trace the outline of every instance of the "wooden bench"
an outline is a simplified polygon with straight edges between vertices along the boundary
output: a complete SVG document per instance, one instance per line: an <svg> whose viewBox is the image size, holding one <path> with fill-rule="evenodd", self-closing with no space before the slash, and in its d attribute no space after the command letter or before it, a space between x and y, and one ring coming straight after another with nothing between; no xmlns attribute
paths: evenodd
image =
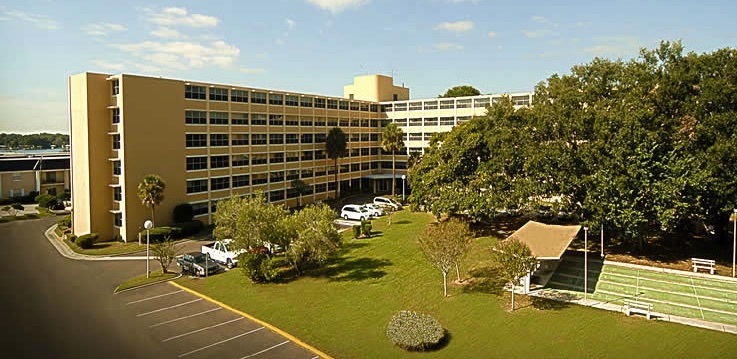
<svg viewBox="0 0 737 359"><path fill-rule="evenodd" d="M648 320L651 318L652 304L650 303L642 302L631 300L625 300L623 306L623 310L628 317L632 313L640 313L645 315Z"/></svg>
<svg viewBox="0 0 737 359"><path fill-rule="evenodd" d="M695 272L697 272L699 268L700 269L705 269L709 270L710 274L714 274L715 264L715 260L704 259L696 258L691 258L694 273Z"/></svg>

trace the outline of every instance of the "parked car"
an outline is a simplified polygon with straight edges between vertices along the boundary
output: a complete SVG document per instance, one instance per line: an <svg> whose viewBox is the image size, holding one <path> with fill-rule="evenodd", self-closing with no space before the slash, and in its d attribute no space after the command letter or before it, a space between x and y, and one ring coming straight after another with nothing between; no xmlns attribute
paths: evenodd
<svg viewBox="0 0 737 359"><path fill-rule="evenodd" d="M371 218L371 213L360 205L356 205L350 204L352 205L347 205L343 206L341 210L340 217L349 220L361 220L359 221L367 220Z"/></svg>
<svg viewBox="0 0 737 359"><path fill-rule="evenodd" d="M226 239L222 241L216 241L210 244L201 246L201 252L210 255L210 258L219 263L224 264L229 269L230 269L236 266L238 262L238 256L244 251L241 249L233 249L234 244L231 239Z"/></svg>
<svg viewBox="0 0 737 359"><path fill-rule="evenodd" d="M374 204L381 207L390 207L394 210L398 210L402 207L399 203L389 198L385 197L375 197L373 200L373 204Z"/></svg>
<svg viewBox="0 0 737 359"><path fill-rule="evenodd" d="M207 254L199 252L190 252L182 255L177 258L177 264L180 266L183 273L190 273L197 276L207 276L219 272L221 269L219 265Z"/></svg>
<svg viewBox="0 0 737 359"><path fill-rule="evenodd" d="M363 208L367 210L373 217L378 217L384 215L385 213L383 209L377 205L369 203L363 205Z"/></svg>

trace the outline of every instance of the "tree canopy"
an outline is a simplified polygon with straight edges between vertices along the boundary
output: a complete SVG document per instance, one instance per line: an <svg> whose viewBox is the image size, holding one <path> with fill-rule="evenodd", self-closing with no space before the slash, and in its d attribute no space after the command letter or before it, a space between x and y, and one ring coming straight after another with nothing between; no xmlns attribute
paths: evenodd
<svg viewBox="0 0 737 359"><path fill-rule="evenodd" d="M69 135L60 133L52 134L48 133L28 134L0 133L0 144L9 148L16 149L49 149L53 145L60 149L69 144Z"/></svg>
<svg viewBox="0 0 737 359"><path fill-rule="evenodd" d="M149 174L144 177L137 187L137 195L141 200L143 205L151 208L151 219L153 224L155 225L155 207L159 205L164 199L164 191L166 187L166 184L160 176L153 174Z"/></svg>
<svg viewBox="0 0 737 359"><path fill-rule="evenodd" d="M518 285L521 279L536 268L537 264L537 260L532 255L530 248L525 244L515 239L509 239L497 243L496 247L492 249L493 256L497 263L501 274L506 283L511 284L511 310L514 311L514 287Z"/></svg>
<svg viewBox="0 0 737 359"><path fill-rule="evenodd" d="M449 89L443 94L438 96L440 98L461 97L464 96L473 96L482 94L478 89L468 85L459 85L461 86L456 86Z"/></svg>
<svg viewBox="0 0 737 359"><path fill-rule="evenodd" d="M441 222L432 224L425 228L424 232L418 237L418 243L422 252L429 262L442 273L443 279L444 296L447 296L447 275L449 271L455 267L460 281L459 263L464 259L471 247L472 236L468 228L468 224L456 218L452 218Z"/></svg>
<svg viewBox="0 0 737 359"><path fill-rule="evenodd" d="M575 213L585 224L594 227L604 222L614 236L638 249L645 244L644 239L654 234L686 229L693 223L705 221L720 229L724 228L730 211L737 203L737 165L737 121L737 50L723 49L704 54L684 53L680 43L663 42L657 49L641 50L639 58L628 61L595 58L589 63L572 67L570 74L552 76L536 86L532 107L515 110L508 98L495 102L486 116L475 118L434 141L424 156L409 169L410 200L436 213L464 213L475 219L491 218L501 209L534 207L542 201L558 196L560 208Z"/></svg>
<svg viewBox="0 0 737 359"><path fill-rule="evenodd" d="M339 175L338 159L345 156L347 147L347 135L338 127L334 127L329 132L326 138L326 142L325 144L327 157L334 160L335 176L334 174L335 186L335 198L338 198L339 194L338 173Z"/></svg>
<svg viewBox="0 0 737 359"><path fill-rule="evenodd" d="M403 130L395 123L391 123L386 126L382 132L382 141L381 145L383 150L392 154L392 196L396 196L395 186L396 188L396 168L395 159L396 153L400 151L405 147Z"/></svg>

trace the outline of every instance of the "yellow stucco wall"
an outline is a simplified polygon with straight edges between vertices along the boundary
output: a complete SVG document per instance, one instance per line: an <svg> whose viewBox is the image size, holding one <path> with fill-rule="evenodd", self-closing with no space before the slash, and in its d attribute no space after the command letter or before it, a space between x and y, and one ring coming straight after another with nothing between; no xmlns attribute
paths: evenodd
<svg viewBox="0 0 737 359"><path fill-rule="evenodd" d="M410 96L409 88L397 86L393 85L393 78L386 76L373 74L373 75L358 76L354 77L354 84L344 86L344 97L360 100L377 102L399 100L408 100ZM396 94L396 100L394 97Z"/></svg>

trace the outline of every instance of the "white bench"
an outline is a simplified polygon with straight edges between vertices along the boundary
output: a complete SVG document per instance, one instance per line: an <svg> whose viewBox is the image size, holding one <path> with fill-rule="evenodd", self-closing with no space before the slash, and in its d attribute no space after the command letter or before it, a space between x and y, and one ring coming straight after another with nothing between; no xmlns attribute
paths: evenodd
<svg viewBox="0 0 737 359"><path fill-rule="evenodd" d="M652 304L648 303L631 300L624 300L623 310L627 316L633 313L640 313L645 315L648 320L651 318Z"/></svg>
<svg viewBox="0 0 737 359"><path fill-rule="evenodd" d="M697 272L699 268L700 269L705 269L709 270L710 274L714 274L715 260L704 259L696 258L691 258L694 273L695 272Z"/></svg>

